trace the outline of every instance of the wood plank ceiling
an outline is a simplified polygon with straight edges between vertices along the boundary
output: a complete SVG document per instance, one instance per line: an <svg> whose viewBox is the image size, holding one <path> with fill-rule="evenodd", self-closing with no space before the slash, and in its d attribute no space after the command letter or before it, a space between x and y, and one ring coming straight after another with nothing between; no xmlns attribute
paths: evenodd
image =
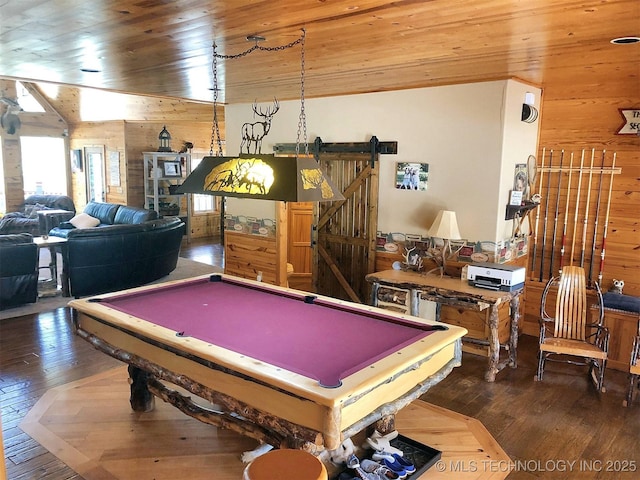
<svg viewBox="0 0 640 480"><path fill-rule="evenodd" d="M254 45L245 38L254 33L267 38L260 46L271 47L287 44L300 36L303 26L306 31L306 97L317 97L499 79L515 77L538 85L564 84L579 89L581 85L605 84L630 97L637 96L640 61L640 44L621 46L609 43L615 37L640 35L640 2L636 0L399 0L394 2L375 0L221 0L121 0L108 2L65 0L0 1L0 76L105 89L113 91L208 101L213 99L212 45L215 40L220 54L234 55ZM220 100L230 103L299 98L300 90L300 47L277 52L260 52L235 60L221 61L219 67ZM84 73L82 68L100 70L95 73Z"/></svg>

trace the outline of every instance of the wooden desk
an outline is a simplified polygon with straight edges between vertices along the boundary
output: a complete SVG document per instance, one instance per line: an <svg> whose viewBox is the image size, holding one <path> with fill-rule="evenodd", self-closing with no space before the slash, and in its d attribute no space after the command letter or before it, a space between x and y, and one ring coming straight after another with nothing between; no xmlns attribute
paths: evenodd
<svg viewBox="0 0 640 480"><path fill-rule="evenodd" d="M489 350L488 368L484 378L489 382L493 382L498 372L508 365L512 368L517 368L517 352L519 312L519 301L523 289L510 292L496 291L474 287L458 278L442 277L434 275L426 275L415 272L396 270L387 270L366 275L366 280L373 284L371 300L372 305L379 306L378 293L380 286L386 286L408 290L409 296L407 304L411 315L419 316L420 298L436 302L436 320L440 321L440 314L442 305L448 305L468 310L483 311L490 308L488 318L489 338L485 340L465 337L465 341L488 346ZM499 331L499 308L507 302L510 307L510 321L508 341L504 344L500 344ZM508 358L500 361L500 350L501 346L509 352Z"/></svg>

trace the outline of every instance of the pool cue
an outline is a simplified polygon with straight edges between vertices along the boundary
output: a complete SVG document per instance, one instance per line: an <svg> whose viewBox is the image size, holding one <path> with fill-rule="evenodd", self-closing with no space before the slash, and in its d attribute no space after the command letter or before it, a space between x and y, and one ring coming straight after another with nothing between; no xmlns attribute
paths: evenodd
<svg viewBox="0 0 640 480"><path fill-rule="evenodd" d="M582 148L581 157L580 167L579 174L579 179L577 188L577 192L576 207L575 212L573 229L572 242L570 261L570 265L574 264L573 263L573 257L576 237L577 231L578 215L580 195L582 176L585 152Z"/></svg>
<svg viewBox="0 0 640 480"><path fill-rule="evenodd" d="M570 193L572 173L572 168L574 156L573 152L571 152L570 159L570 166L568 179L567 192L567 196L565 208L564 221L562 237L561 243L560 260L560 265L559 272L562 272L564 262L564 258L566 242L566 238L568 219L570 199Z"/></svg>
<svg viewBox="0 0 640 480"><path fill-rule="evenodd" d="M595 151L595 148L593 148L591 158L591 164L589 172L589 178L585 211L585 215L583 225L582 243L582 247L580 261L580 267L584 267L584 261L585 255L587 227L589 208L592 176Z"/></svg>
<svg viewBox="0 0 640 480"><path fill-rule="evenodd" d="M610 209L612 189L614 170L616 158L616 152L614 152L612 165L611 170L611 174L606 213L604 225L600 264L598 278L598 284L601 285L603 274L602 274L604 266L605 252L605 248L608 226Z"/></svg>
<svg viewBox="0 0 640 480"><path fill-rule="evenodd" d="M596 240L598 227L600 203L601 197L602 179L604 171L604 167L606 150L603 148L602 155L601 170L600 175L598 191L596 203L596 209L592 242L592 246L590 262L588 279L590 285L594 281L592 280L593 266L596 247Z"/></svg>
<svg viewBox="0 0 640 480"><path fill-rule="evenodd" d="M535 278L535 269L536 259L538 240L538 226L540 215L540 210L541 209L537 208L534 231L534 246L532 254L531 273L531 279ZM538 191L539 194L542 190L542 187L544 163L544 159L546 151L546 146L543 150L540 171L540 181Z"/></svg>
<svg viewBox="0 0 640 480"><path fill-rule="evenodd" d="M542 245L541 257L539 277L539 281L542 282L543 280L544 258L545 254L546 240L547 223L548 215L548 208L550 192L550 188L551 172L552 164L553 150L550 150L549 168L549 172L547 186L547 192L545 202L545 209L543 230Z"/></svg>
<svg viewBox="0 0 640 480"><path fill-rule="evenodd" d="M557 227L559 211L559 205L560 195L562 176L562 170L564 153L564 149L561 149L560 162L558 176L558 184L556 196L555 212L554 223L552 238L551 250L550 259L549 278L553 278L553 267L555 251L555 246L557 234Z"/></svg>

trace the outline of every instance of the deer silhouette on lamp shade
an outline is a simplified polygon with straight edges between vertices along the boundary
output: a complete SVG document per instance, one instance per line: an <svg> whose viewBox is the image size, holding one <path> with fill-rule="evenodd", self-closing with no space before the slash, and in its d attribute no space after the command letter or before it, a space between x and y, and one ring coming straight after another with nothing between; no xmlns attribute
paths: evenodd
<svg viewBox="0 0 640 480"><path fill-rule="evenodd" d="M273 106L268 106L264 112L261 107L259 110L255 101L252 106L254 114L264 119L261 121L251 123L247 122L242 125L242 141L240 147L240 152L243 153L246 146L246 153L252 153L257 154L261 153L261 148L262 140L268 133L270 129L273 116L279 111L279 102L274 98ZM253 146L253 152L250 151Z"/></svg>

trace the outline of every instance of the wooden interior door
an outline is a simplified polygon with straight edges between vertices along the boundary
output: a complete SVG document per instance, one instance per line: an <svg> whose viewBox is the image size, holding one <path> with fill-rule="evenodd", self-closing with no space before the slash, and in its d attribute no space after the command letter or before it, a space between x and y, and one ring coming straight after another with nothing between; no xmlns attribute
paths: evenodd
<svg viewBox="0 0 640 480"><path fill-rule="evenodd" d="M287 204L287 261L293 266L294 272L289 279L289 287L310 292L314 291L312 277L312 258L311 231L314 211L313 203L307 202L292 202Z"/></svg>
<svg viewBox="0 0 640 480"><path fill-rule="evenodd" d="M378 206L378 154L372 162L372 153L320 153L318 157L321 167L334 183L343 193L345 200L336 202L319 202L317 209L317 238L314 250L314 282L317 293L356 302L367 303L369 287L365 279L366 274L373 272L375 267L375 249Z"/></svg>

